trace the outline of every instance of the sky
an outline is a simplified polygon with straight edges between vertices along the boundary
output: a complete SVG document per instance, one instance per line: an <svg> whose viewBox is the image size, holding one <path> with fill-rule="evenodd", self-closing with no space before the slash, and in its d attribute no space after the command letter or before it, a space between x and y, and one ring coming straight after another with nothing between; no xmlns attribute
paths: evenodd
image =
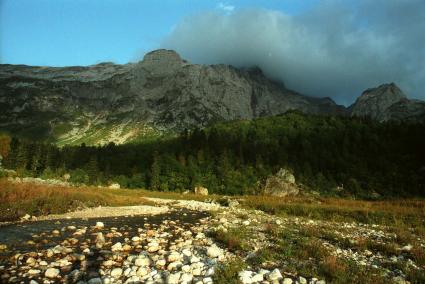
<svg viewBox="0 0 425 284"><path fill-rule="evenodd" d="M89 65L107 61L125 63L141 60L146 52L159 48L174 49L184 58L193 63L212 64L230 64L239 67L259 66L272 79L284 82L287 87L311 96L329 96L339 103L349 105L365 89L389 82L397 83L410 98L425 98L425 0L245 0L226 1L200 0L0 0L0 63L54 66Z"/></svg>

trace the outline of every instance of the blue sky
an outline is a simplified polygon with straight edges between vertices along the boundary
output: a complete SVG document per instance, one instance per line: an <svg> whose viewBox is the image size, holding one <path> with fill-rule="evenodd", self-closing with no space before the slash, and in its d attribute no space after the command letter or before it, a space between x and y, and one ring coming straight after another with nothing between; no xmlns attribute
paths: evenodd
<svg viewBox="0 0 425 284"><path fill-rule="evenodd" d="M242 1L186 0L74 0L0 0L0 63L57 66L80 65L88 65L106 61L112 61L118 63L126 63L141 57L143 53L159 47L161 40L171 32L173 28L185 17L207 11L226 14L242 9L258 7L274 10L278 10L290 14L295 14L299 13L315 4L317 0L300 1L296 0L254 0Z"/></svg>
<svg viewBox="0 0 425 284"><path fill-rule="evenodd" d="M214 64L220 63L242 67L259 66L269 78L284 82L287 87L307 95L324 97L329 96L339 103L347 105L353 102L364 90L384 83L395 82L409 97L425 99L425 36L425 0L191 0L0 0L0 63L55 66L89 65L109 61L121 64L140 60L146 52L159 48L175 49L183 58L193 63Z"/></svg>

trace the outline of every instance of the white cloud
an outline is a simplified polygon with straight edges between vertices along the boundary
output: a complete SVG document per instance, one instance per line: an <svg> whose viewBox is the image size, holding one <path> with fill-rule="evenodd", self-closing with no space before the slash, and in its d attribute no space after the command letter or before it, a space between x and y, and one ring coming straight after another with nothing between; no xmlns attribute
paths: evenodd
<svg viewBox="0 0 425 284"><path fill-rule="evenodd" d="M235 10L235 6L226 4L227 3L220 2L219 4L218 2L217 8L222 10L226 12L227 13L231 13Z"/></svg>
<svg viewBox="0 0 425 284"><path fill-rule="evenodd" d="M172 33L162 41L161 47L175 49L183 57L195 63L213 64L220 63L235 65L239 67L257 65L270 77L283 81L288 87L303 93L316 96L329 96L341 103L349 104L365 89L382 83L395 81L410 97L425 99L425 41L423 34L425 27L425 0L356 0L354 6L346 5L345 1L323 0L314 8L299 15L288 15L279 11L259 9L238 10L231 14L212 12L207 12L186 18L178 24Z"/></svg>

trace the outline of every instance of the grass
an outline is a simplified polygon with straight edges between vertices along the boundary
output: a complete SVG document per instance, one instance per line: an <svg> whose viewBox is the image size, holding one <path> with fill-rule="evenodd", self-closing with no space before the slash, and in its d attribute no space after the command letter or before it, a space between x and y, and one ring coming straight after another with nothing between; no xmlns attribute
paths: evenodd
<svg viewBox="0 0 425 284"><path fill-rule="evenodd" d="M422 231L424 231L425 223L425 200L406 199L377 201L369 201L329 198L318 198L314 199L310 198L296 197L281 198L266 196L246 196L243 204L246 208L257 209L271 214L302 217L339 222L356 222L370 224L378 224L399 227L408 227Z"/></svg>
<svg viewBox="0 0 425 284"><path fill-rule="evenodd" d="M239 258L236 258L224 264L219 265L213 277L213 279L214 283L221 284L238 284L240 283L238 279L238 273L246 268L246 265L243 260Z"/></svg>
<svg viewBox="0 0 425 284"><path fill-rule="evenodd" d="M246 229L242 228L232 228L226 231L220 229L211 233L211 237L212 237L227 247L230 251L234 252L244 250L248 250L248 246L247 242L250 237L249 233Z"/></svg>
<svg viewBox="0 0 425 284"><path fill-rule="evenodd" d="M213 196L204 196L192 194L185 194L170 192L160 192L144 190L117 189L101 188L91 186L81 187L73 187L27 183L13 183L4 178L0 178L0 221L10 221L15 220L26 214L37 216L51 214L58 214L68 212L82 207L109 206L151 205L155 204L145 197L149 197L174 200L178 199L203 201L207 199L216 198Z"/></svg>

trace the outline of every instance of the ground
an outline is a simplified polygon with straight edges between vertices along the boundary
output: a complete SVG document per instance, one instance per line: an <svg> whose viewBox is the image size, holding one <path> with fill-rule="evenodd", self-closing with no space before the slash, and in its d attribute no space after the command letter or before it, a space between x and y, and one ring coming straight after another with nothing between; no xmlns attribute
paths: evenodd
<svg viewBox="0 0 425 284"><path fill-rule="evenodd" d="M20 184L0 180L0 200L3 210L17 212L16 207L20 207L20 214L41 215L36 217L26 216L30 220L15 221L9 217L9 223L0 227L1 281L13 283L22 281L36 283L102 283L231 283L425 283L425 257L424 200L361 201L321 198L317 197L277 198L262 196L225 197L129 190L114 190L103 188L62 188ZM65 202L61 210L55 211L48 206ZM65 200L79 200L79 209ZM45 212L56 213L43 216Z"/></svg>

